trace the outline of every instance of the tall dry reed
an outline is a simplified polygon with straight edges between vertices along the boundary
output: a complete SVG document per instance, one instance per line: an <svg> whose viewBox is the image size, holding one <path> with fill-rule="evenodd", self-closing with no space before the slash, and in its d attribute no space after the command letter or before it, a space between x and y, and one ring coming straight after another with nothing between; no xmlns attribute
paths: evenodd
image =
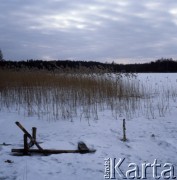
<svg viewBox="0 0 177 180"><path fill-rule="evenodd" d="M20 112L24 112L29 115L36 115L41 118L45 116L49 119L69 119L72 121L74 117L86 118L89 122L91 118L95 119L99 118L98 112L106 109L110 109L113 115L116 118L122 114L130 115L137 109L139 105L138 101L142 96L138 82L134 83L131 78L123 78L121 74L111 74L103 72L86 73L85 71L81 72L81 71L72 73L68 72L55 73L43 71L32 71L34 72L0 70L0 109L8 108L9 110L14 109Z"/></svg>

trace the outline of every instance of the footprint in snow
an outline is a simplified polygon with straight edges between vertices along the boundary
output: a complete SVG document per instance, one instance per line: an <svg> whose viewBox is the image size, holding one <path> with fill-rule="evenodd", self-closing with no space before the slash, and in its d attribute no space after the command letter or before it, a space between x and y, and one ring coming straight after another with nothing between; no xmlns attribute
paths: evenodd
<svg viewBox="0 0 177 180"><path fill-rule="evenodd" d="M111 129L109 130L114 133L118 133L118 131Z"/></svg>
<svg viewBox="0 0 177 180"><path fill-rule="evenodd" d="M104 171L99 169L100 170L96 170L96 172L104 173Z"/></svg>
<svg viewBox="0 0 177 180"><path fill-rule="evenodd" d="M173 146L171 144L165 141L159 141L158 144L160 146L164 146L162 147L166 148L170 146Z"/></svg>
<svg viewBox="0 0 177 180"><path fill-rule="evenodd" d="M69 142L69 144L74 145L76 145L72 142Z"/></svg>
<svg viewBox="0 0 177 180"><path fill-rule="evenodd" d="M72 163L67 163L67 166L72 166Z"/></svg>
<svg viewBox="0 0 177 180"><path fill-rule="evenodd" d="M94 172L95 170L88 168L83 168L84 171L90 172Z"/></svg>

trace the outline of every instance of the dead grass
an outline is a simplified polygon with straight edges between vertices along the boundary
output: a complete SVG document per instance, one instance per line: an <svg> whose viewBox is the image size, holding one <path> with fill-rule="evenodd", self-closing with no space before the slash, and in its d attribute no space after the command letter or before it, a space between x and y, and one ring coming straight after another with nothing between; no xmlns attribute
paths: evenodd
<svg viewBox="0 0 177 180"><path fill-rule="evenodd" d="M48 119L68 119L72 120L75 117L85 118L89 120L91 118L98 119L98 110L111 109L113 114L116 118L123 113L127 113L131 108L131 111L136 109L138 105L137 100L141 97L140 88L129 78L124 79L120 74L111 74L102 72L94 73L84 73L86 72L72 73L65 72L59 73L51 73L43 71L25 72L6 71L0 70L0 108L14 109L19 112L24 111L29 115L37 115L41 118L46 115Z"/></svg>

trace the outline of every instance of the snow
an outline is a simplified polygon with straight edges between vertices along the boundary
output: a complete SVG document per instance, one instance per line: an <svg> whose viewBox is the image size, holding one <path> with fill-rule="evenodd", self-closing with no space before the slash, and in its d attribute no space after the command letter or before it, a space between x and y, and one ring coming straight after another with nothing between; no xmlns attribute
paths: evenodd
<svg viewBox="0 0 177 180"><path fill-rule="evenodd" d="M159 174L163 170L163 164L168 163L174 164L175 174L177 177L177 160L176 156L177 152L177 106L175 97L169 97L169 105L165 115L160 116L157 104L162 100L159 93L169 90L177 93L177 74L150 74L138 74L137 79L144 84L146 91L153 91L154 96L152 100L153 113L149 112L148 117L144 110L136 110L139 112L128 118L121 116L116 119L109 109L99 112L99 119L89 121L75 117L72 121L60 120L50 121L43 119L38 119L36 116L28 117L15 111L4 110L0 112L0 179L17 180L63 180L91 180L100 180L104 179L105 171L104 162L106 158L116 158L117 160L125 158L124 165L120 168L125 172L129 163L136 163L139 167L143 163L153 163L155 159L162 165L158 172ZM23 156L14 156L11 152L12 148L23 148L23 132L14 124L18 120L30 133L33 126L37 127L37 139L43 148L52 149L77 149L77 142L84 141L89 148L96 149L96 152L92 154L58 154L46 156L41 155ZM122 137L122 124L124 117L126 120L126 133L128 141L125 142L121 141ZM152 169L147 169L148 179L154 179L152 176ZM3 142L12 145L6 146L2 145ZM13 161L11 163L4 162L7 160ZM116 179L121 179L117 173Z"/></svg>

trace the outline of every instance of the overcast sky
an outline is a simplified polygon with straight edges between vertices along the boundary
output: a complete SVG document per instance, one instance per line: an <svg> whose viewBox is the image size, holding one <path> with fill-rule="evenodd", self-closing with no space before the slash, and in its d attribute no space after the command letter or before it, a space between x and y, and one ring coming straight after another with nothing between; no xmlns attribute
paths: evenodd
<svg viewBox="0 0 177 180"><path fill-rule="evenodd" d="M18 60L37 59L51 60L52 59L89 60L96 60L104 62L108 61L110 62L114 61L118 63L141 62L152 60L163 57L172 58L177 59L177 0L32 0L28 1L22 0L0 0L0 48L4 55L4 59Z"/></svg>

